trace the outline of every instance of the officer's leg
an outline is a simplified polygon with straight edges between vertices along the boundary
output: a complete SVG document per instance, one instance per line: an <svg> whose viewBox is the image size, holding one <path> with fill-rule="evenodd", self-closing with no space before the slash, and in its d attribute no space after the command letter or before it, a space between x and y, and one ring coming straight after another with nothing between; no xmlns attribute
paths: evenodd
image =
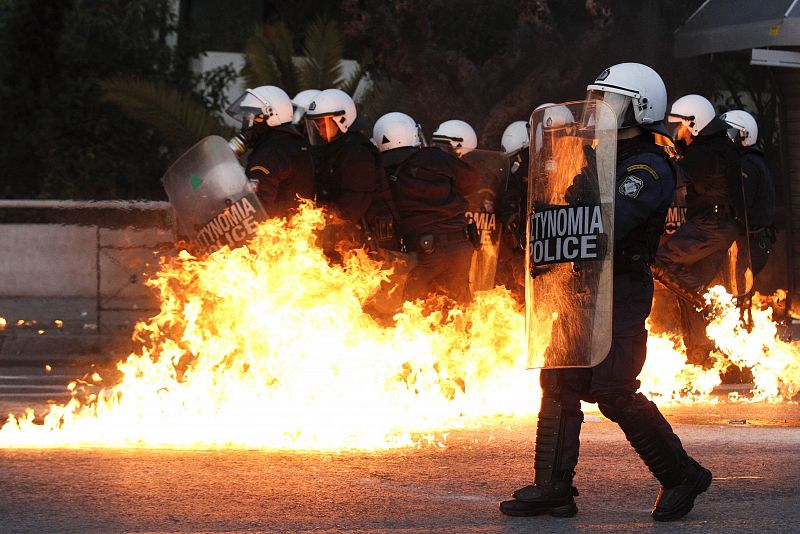
<svg viewBox="0 0 800 534"><path fill-rule="evenodd" d="M688 221L671 236L667 238L658 250L656 256L656 265L653 271L654 275L660 280L664 280L666 286L671 287L670 282L673 280L691 293L701 292L704 287L704 281L698 278L696 274L687 268L693 265L713 254L723 250L727 250L736 235L735 226L731 227L727 221L719 221L712 217L696 217Z"/></svg>
<svg viewBox="0 0 800 534"><path fill-rule="evenodd" d="M419 251L417 254L418 262L416 266L412 269L408 276L405 293L405 301L411 301L418 299L424 299L430 291L431 281L438 275L438 264L434 255Z"/></svg>
<svg viewBox="0 0 800 534"><path fill-rule="evenodd" d="M437 264L436 281L442 288L446 294L456 301L462 304L468 303L471 299L471 294L469 284L469 272L474 249L472 243L466 240L445 244L441 249L434 253Z"/></svg>
<svg viewBox="0 0 800 534"><path fill-rule="evenodd" d="M702 313L696 310L694 306L680 300L679 304L681 317L681 325L684 344L686 348L687 362L695 365L699 365L710 368L712 362L709 355L715 349L715 344L706 335L706 321Z"/></svg>
<svg viewBox="0 0 800 534"><path fill-rule="evenodd" d="M666 521L678 519L690 512L696 497L707 489L711 481L711 473L687 455L679 439L654 403L637 391L640 384L637 377L645 361L647 333L643 331L638 335L613 338L610 356L593 369L590 391L604 415L619 425L630 443L662 486L652 514L654 519Z"/></svg>
<svg viewBox="0 0 800 534"><path fill-rule="evenodd" d="M501 502L500 509L505 515L520 516L531 516L547 514L559 517L570 517L577 513L574 497L578 493L571 484L578 459L580 430L584 415L580 409L580 390L588 384L592 372L587 369L547 369L541 371L540 380L542 391L542 398L537 425L534 467L534 484L515 491L511 500Z"/></svg>

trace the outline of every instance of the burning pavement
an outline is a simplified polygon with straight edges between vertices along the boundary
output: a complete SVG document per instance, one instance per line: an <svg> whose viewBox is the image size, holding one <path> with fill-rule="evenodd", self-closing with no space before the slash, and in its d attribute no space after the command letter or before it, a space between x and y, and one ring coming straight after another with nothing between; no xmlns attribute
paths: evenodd
<svg viewBox="0 0 800 534"><path fill-rule="evenodd" d="M389 274L360 251L347 256L342 266L331 265L315 243L323 213L307 207L291 220L272 220L262 226L250 247L220 251L201 261L184 252L166 261L151 283L161 296L161 313L137 325L134 335L140 348L108 374L94 373L69 384L69 401L10 415L0 430L0 477L6 490L0 505L11 531L224 530L294 531L315 529L452 531L525 530L527 522L499 518L495 506L512 485L524 483L531 476L534 421L539 396L537 371L525 371L524 311L503 287L482 293L465 309L435 300L407 304L391 319L377 319L365 311ZM743 528L760 525L781 530L800 520L795 475L787 470L800 451L800 414L796 401L800 379L800 344L781 338L768 306L754 306L752 329L739 327L739 311L721 290L709 294L716 313L708 332L723 351L712 370L686 364L681 340L668 334L650 335L642 391L654 399L716 475L708 500L689 520ZM596 414L587 416L580 475L581 505L594 513L546 528L595 528L634 529L649 524L650 494L623 503L613 488L654 485L615 426ZM751 368L753 384L729 397L719 394L720 374L730 364Z"/></svg>

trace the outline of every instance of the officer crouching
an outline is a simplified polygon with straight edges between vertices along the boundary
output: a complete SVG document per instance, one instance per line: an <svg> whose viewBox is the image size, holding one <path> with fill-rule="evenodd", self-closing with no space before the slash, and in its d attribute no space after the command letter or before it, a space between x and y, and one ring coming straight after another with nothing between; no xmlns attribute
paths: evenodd
<svg viewBox="0 0 800 534"><path fill-rule="evenodd" d="M393 112L382 116L374 125L372 141L381 152L382 163L386 170L393 199L399 215L399 233L406 248L417 253L418 264L409 275L406 291L406 301L422 298L436 288L453 299L462 303L470 300L469 271L474 248L465 214L468 204L465 197L477 190L480 178L476 171L453 155L438 149L425 147L419 125L410 117L402 113Z"/></svg>

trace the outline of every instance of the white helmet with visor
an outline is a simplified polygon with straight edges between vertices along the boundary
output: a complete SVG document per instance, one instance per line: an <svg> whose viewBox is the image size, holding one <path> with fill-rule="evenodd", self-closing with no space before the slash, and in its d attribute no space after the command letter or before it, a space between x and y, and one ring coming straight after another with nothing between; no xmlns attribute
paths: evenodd
<svg viewBox="0 0 800 534"><path fill-rule="evenodd" d="M758 139L758 126L754 117L748 112L741 110L733 110L722 114L720 118L724 121L731 127L728 131L728 135L733 140L739 139L743 147L747 147L755 145ZM733 132L730 130L736 130Z"/></svg>
<svg viewBox="0 0 800 534"><path fill-rule="evenodd" d="M474 129L467 123L461 120L449 120L440 124L438 128L433 133L431 139L432 143L447 148L460 157L469 152L477 148L477 136Z"/></svg>
<svg viewBox="0 0 800 534"><path fill-rule="evenodd" d="M309 105L305 117L307 131L310 143L314 145L329 143L348 131L356 119L357 113L354 101L347 93L338 89L327 89L320 92Z"/></svg>
<svg viewBox="0 0 800 534"><path fill-rule="evenodd" d="M602 100L611 107L617 116L619 129L636 126L666 134L663 124L666 110L667 96L665 84L657 72L648 66L640 63L622 63L610 67L601 72L595 81L587 86L587 99Z"/></svg>
<svg viewBox="0 0 800 534"><path fill-rule="evenodd" d="M415 122L413 118L406 114L398 112L391 112L384 115L377 120L373 128L372 141L375 146L382 152L398 148L409 147L417 147L424 146L424 138L421 131L421 127Z"/></svg>
<svg viewBox="0 0 800 534"><path fill-rule="evenodd" d="M292 121L293 108L290 98L281 88L274 86L261 86L254 89L248 89L235 101L229 107L226 112L230 116L241 123L243 129L247 129L257 123L262 122L271 127L275 127Z"/></svg>

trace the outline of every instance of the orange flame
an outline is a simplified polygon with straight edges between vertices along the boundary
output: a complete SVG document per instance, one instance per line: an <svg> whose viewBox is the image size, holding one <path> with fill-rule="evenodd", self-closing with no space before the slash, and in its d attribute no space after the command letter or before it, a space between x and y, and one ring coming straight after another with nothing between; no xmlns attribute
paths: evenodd
<svg viewBox="0 0 800 534"><path fill-rule="evenodd" d="M390 274L361 250L348 254L343 265L331 265L315 243L324 218L320 211L306 205L290 220L275 219L263 224L249 247L221 250L201 260L184 251L163 263L160 273L149 283L160 293L161 313L137 325L134 335L142 347L116 366L123 375L116 385L103 386L101 375L70 383L71 401L53 406L40 422L31 409L19 416L10 415L0 432L0 447L83 447L260 448L305 450L382 449L431 443L443 446L448 429L479 426L499 415L528 415L538 409L538 372L526 372L524 312L504 287L480 293L467 308L454 307L436 299L405 304L391 321L377 320L363 310ZM731 363L752 366L756 383L752 399L777 401L793 397L800 383L800 345L780 340L769 310L753 310L754 327L750 332L737 326L738 311L719 289L710 294L718 313L708 332L730 358L719 357L717 368L707 371L688 365L678 338L650 336L642 390L659 402L713 402L712 390L719 382L719 371Z"/></svg>

